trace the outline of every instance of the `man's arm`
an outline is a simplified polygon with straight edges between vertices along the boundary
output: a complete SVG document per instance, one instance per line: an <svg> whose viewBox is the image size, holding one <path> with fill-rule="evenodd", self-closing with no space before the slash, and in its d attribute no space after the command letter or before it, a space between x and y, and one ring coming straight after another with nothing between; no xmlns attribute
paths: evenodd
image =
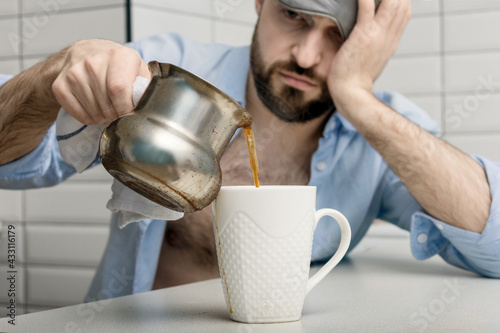
<svg viewBox="0 0 500 333"><path fill-rule="evenodd" d="M373 94L373 83L395 51L411 13L410 0L383 0L376 14L373 0L359 0L358 24L335 58L328 77L329 88L339 112L352 123L373 147L377 150L423 208L433 217L463 229L481 233L485 226L489 216L491 201L490 189L486 175L481 165L470 157L419 127L382 103Z"/></svg>
<svg viewBox="0 0 500 333"><path fill-rule="evenodd" d="M38 146L48 129L53 123L61 106L76 119L87 125L110 122L119 116L132 111L132 85L136 76L151 77L146 64L135 50L110 41L102 40L84 40L76 43L13 78L0 88L0 165L8 163L25 155Z"/></svg>
<svg viewBox="0 0 500 333"><path fill-rule="evenodd" d="M59 74L61 69L66 50L59 53L23 72L0 87L0 165L8 163L25 155L37 147L56 118L60 106L51 90L52 83Z"/></svg>
<svg viewBox="0 0 500 333"><path fill-rule="evenodd" d="M346 98L347 103L342 105L343 114L349 114L349 120L365 138L380 154L427 213L436 218L463 229L481 233L484 228L489 217L491 198L489 184L484 170L479 163L472 158L423 129L387 106L376 98L373 94L360 91Z"/></svg>

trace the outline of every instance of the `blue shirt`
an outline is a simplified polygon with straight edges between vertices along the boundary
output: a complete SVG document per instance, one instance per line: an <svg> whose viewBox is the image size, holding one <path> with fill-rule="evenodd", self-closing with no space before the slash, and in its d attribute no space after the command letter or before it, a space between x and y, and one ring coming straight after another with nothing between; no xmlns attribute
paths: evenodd
<svg viewBox="0 0 500 333"><path fill-rule="evenodd" d="M482 234L460 229L428 216L382 158L344 117L336 112L328 121L312 159L310 180L309 185L317 186L317 208L334 208L343 213L351 223L352 237L350 249L354 248L362 238L375 218L386 220L410 232L411 249L414 257L421 260L438 254L451 264L490 277L500 277L500 171L500 164L480 157L474 157L484 168L487 174L493 200L489 219ZM166 222L157 220L144 220L119 230L116 222L118 215L114 214L112 218L110 237L104 254L88 294L87 301L113 297L151 290L155 275ZM175 34L161 34L128 45L138 51L145 61L155 60L176 64L210 81L243 105L245 101L245 88L249 67L249 47L234 47L212 44L199 44ZM0 167L0 188L21 189L56 185L76 171L60 157L54 125L48 132L39 147L27 155L9 164ZM400 113L426 130L436 134L437 127L424 111L397 92L375 92L378 98ZM339 226L324 219L318 225L313 239L312 261L322 261L332 256L338 247L340 235ZM8 76L0 76L0 85L7 80Z"/></svg>

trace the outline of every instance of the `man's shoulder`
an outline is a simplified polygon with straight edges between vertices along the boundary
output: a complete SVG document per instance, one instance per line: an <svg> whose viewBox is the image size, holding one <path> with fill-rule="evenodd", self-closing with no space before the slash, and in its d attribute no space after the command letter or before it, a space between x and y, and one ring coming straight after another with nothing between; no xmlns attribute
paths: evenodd
<svg viewBox="0 0 500 333"><path fill-rule="evenodd" d="M376 91L375 94L377 98L408 119L421 127L426 130L434 134L438 134L439 130L436 122L431 118L427 112L412 101L407 97L400 93L396 91L388 90L382 91Z"/></svg>

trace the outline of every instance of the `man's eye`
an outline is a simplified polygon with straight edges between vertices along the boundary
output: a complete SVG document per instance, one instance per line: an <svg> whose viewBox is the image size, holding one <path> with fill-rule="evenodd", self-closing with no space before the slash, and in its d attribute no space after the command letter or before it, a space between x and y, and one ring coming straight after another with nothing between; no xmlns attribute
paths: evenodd
<svg viewBox="0 0 500 333"><path fill-rule="evenodd" d="M339 30L335 29L329 31L331 39L337 41L342 42L343 40L342 36Z"/></svg>
<svg viewBox="0 0 500 333"><path fill-rule="evenodd" d="M289 10L285 10L284 12L286 17L293 20L299 20L303 18L296 12Z"/></svg>

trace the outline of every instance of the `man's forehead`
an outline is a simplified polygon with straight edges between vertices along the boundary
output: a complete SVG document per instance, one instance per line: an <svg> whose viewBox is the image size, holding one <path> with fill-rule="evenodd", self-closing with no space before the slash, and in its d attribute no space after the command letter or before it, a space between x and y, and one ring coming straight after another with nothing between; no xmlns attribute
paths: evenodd
<svg viewBox="0 0 500 333"><path fill-rule="evenodd" d="M332 19L336 24L344 40L348 37L356 22L358 5L358 0L278 0L281 4L290 9L299 12L310 15L321 16ZM377 4L382 0L374 0Z"/></svg>

